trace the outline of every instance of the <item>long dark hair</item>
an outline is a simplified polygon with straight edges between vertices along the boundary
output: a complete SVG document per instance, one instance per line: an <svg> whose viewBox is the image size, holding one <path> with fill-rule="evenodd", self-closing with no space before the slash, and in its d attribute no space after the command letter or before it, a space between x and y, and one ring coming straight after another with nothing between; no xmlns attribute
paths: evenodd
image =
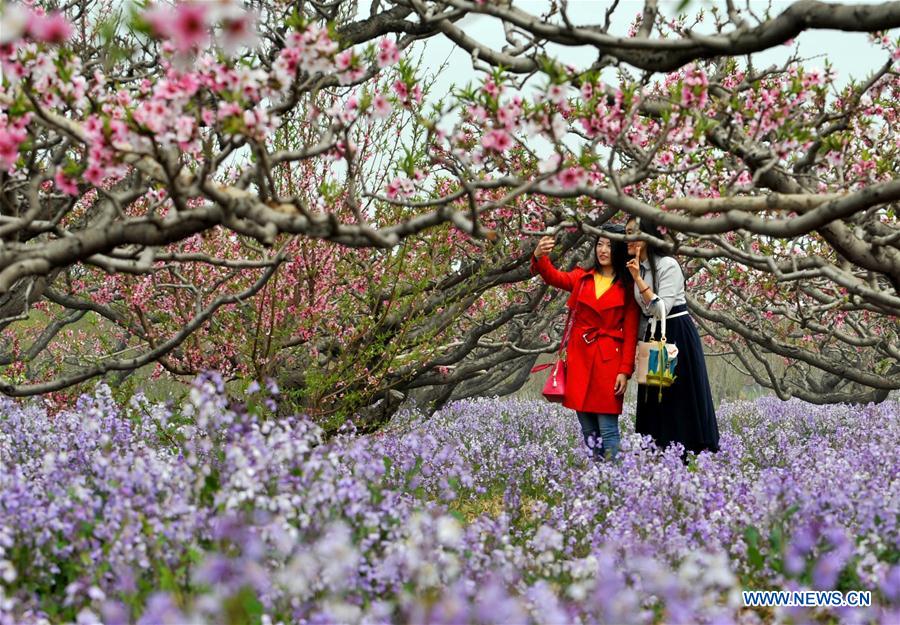
<svg viewBox="0 0 900 625"><path fill-rule="evenodd" d="M672 257L671 253L652 241L644 241L646 244L647 255L653 279L654 289L658 289L657 268L657 260L661 257ZM627 223L635 222L641 232L657 239L664 240L664 236L660 231L657 225L650 220L631 216Z"/></svg>
<svg viewBox="0 0 900 625"><path fill-rule="evenodd" d="M611 263L614 274L613 282L620 281L626 282L630 280L630 274L625 267L628 259L627 244L623 241L619 241L610 239L611 249ZM600 271L600 269L596 254L596 249L599 239L602 235L592 237L591 255L590 258L585 264L585 269L589 271L594 270ZM625 230L623 226L614 224L606 224L601 227L601 230L618 234L624 234Z"/></svg>

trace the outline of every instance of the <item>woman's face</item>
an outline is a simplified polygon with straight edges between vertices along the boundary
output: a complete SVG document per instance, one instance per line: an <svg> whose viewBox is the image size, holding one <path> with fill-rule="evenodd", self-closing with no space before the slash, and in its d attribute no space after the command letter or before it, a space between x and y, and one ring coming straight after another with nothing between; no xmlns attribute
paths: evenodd
<svg viewBox="0 0 900 625"><path fill-rule="evenodd" d="M612 265L612 249L610 240L602 237L600 237L597 242L595 250L598 265L602 267L608 267Z"/></svg>
<svg viewBox="0 0 900 625"><path fill-rule="evenodd" d="M629 241L627 244L628 255L640 258L642 250L645 244L643 241ZM627 222L625 230L626 235L630 235L639 234L639 229L637 224L634 220Z"/></svg>

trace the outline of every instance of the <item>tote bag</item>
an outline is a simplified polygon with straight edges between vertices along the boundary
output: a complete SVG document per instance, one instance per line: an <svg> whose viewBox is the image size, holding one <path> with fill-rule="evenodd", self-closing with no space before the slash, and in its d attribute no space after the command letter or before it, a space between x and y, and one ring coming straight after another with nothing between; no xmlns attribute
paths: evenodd
<svg viewBox="0 0 900 625"><path fill-rule="evenodd" d="M666 339L666 318L664 306L661 318L661 334L659 340L651 340L656 332L656 317L650 319L650 341L639 341L636 350L636 357L635 370L638 383L659 388L659 400L662 396L662 389L671 386L675 379L675 367L677 363L678 347L673 343L668 343Z"/></svg>

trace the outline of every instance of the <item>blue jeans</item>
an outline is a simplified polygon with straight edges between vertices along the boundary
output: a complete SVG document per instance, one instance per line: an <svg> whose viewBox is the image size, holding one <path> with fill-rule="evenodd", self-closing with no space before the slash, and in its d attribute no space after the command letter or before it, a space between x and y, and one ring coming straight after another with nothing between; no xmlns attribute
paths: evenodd
<svg viewBox="0 0 900 625"><path fill-rule="evenodd" d="M620 437L618 423L618 415L580 412L576 412L579 420L585 443L592 452L594 461L600 461L606 459L614 460L618 452Z"/></svg>

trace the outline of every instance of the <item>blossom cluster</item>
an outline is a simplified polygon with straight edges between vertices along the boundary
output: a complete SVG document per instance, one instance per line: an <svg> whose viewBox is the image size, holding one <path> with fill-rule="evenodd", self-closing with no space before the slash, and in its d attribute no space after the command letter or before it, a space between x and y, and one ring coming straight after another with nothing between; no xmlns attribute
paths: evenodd
<svg viewBox="0 0 900 625"><path fill-rule="evenodd" d="M782 622L895 622L900 614L900 579L896 449L900 436L897 402L856 408L761 400L721 408L722 450L682 463L678 447L661 452L632 432L625 417L621 463L594 466L583 447L574 417L560 408L540 402L488 399L458 402L426 420L415 410L401 413L389 429L375 435L324 440L320 429L304 417L274 418L269 414L275 389L250 388L245 403L229 398L218 375L198 377L187 400L178 406L151 403L138 394L122 406L102 384L70 410L49 417L38 404L3 400L0 412L0 622L158 623L199 622L575 622L579 623L672 622L761 623L767 616L741 606L741 588L867 589L873 592L872 608L786 609L775 616Z"/></svg>
<svg viewBox="0 0 900 625"><path fill-rule="evenodd" d="M314 24L297 25L285 35L285 43L270 66L237 60L236 53L259 45L255 13L230 0L215 3L188 1L155 5L137 14L131 29L148 34L158 53L159 74L125 84L115 76L119 68L90 69L66 47L74 29L64 16L13 4L2 14L0 52L3 81L0 87L0 138L0 169L13 173L31 116L26 110L38 106L73 119L72 128L84 145L69 150L63 163L65 172L56 172L57 187L64 193L77 196L79 180L98 188L125 175L134 154L153 155L155 148L176 148L185 156L200 162L218 132L225 137L243 136L264 143L282 123L279 115L271 111L286 100L295 84L315 75L335 75L342 85L357 82L367 75L370 63L377 71L400 62L401 52L392 38L343 50L327 27ZM379 120L389 115L393 104L385 93L377 93L366 113ZM25 93L39 94L34 104L28 102ZM224 55L208 46L213 40Z"/></svg>

